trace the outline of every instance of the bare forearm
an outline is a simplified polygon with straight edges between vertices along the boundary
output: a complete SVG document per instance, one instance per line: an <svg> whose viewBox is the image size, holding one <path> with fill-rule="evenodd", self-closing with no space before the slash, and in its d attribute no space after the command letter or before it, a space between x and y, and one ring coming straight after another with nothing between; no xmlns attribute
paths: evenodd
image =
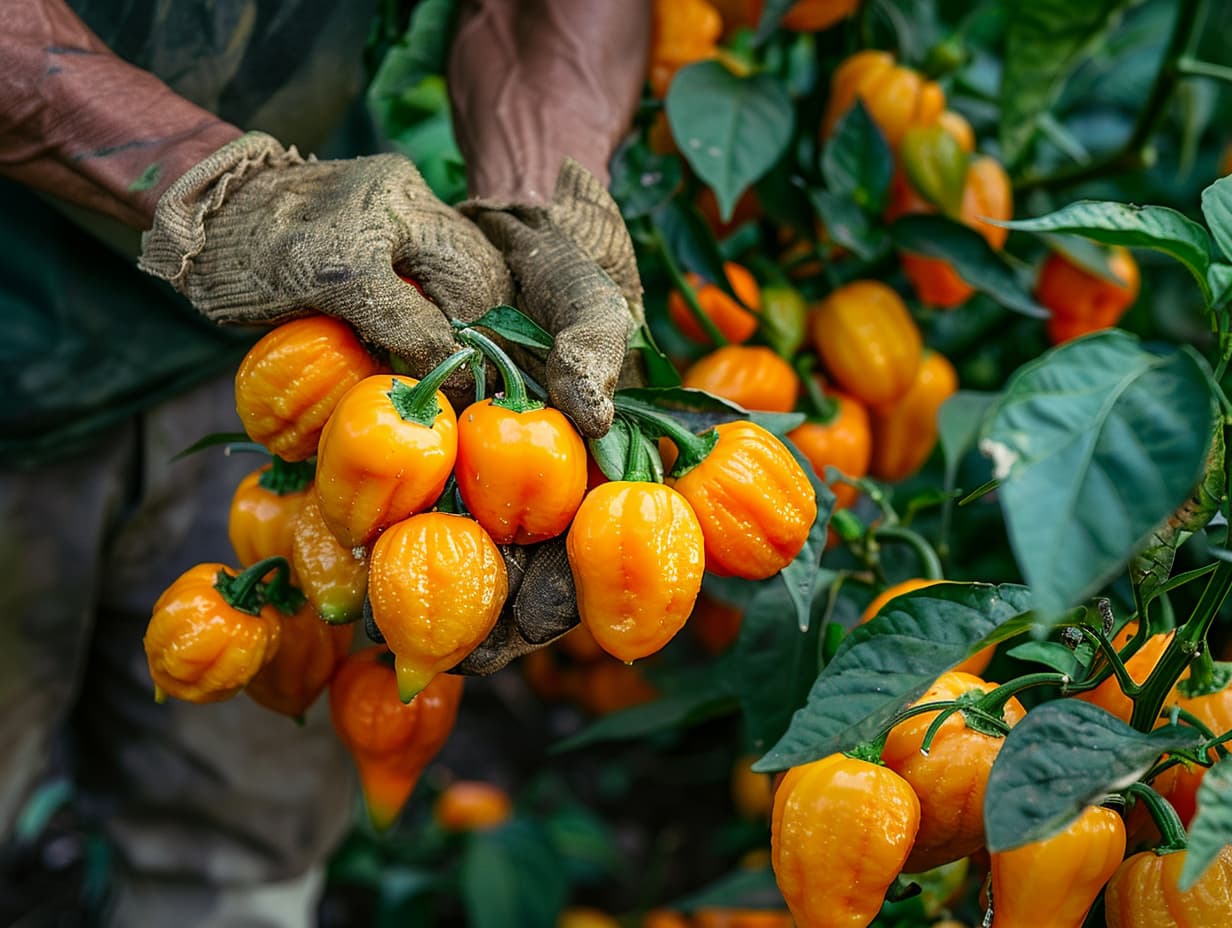
<svg viewBox="0 0 1232 928"><path fill-rule="evenodd" d="M157 199L170 183L207 155L241 134L240 130L182 98L155 77L118 59L60 0L25 0L0 3L0 69L8 86L0 98L0 173L69 201L108 214L135 228L148 228Z"/></svg>
<svg viewBox="0 0 1232 928"><path fill-rule="evenodd" d="M471 192L473 196L530 201L550 198L562 157L571 156L606 183L610 156L630 125L644 77L650 26L650 0L466 0L448 65L458 141L467 162Z"/></svg>

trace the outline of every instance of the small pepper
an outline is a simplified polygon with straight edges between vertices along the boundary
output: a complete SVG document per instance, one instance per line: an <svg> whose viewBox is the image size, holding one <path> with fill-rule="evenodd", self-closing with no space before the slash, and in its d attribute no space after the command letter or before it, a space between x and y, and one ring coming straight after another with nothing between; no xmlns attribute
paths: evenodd
<svg viewBox="0 0 1232 928"><path fill-rule="evenodd" d="M1212 863L1193 886L1185 892L1180 891L1179 882L1187 851L1179 850L1159 854L1154 851L1142 851L1125 860L1110 879L1105 890L1105 918L1107 928L1224 928L1232 923L1232 845L1225 845Z"/></svg>
<svg viewBox="0 0 1232 928"><path fill-rule="evenodd" d="M294 719L301 719L324 690L350 649L355 626L332 626L323 622L312 605L306 602L295 614L282 618L282 633L277 653L248 683L245 693L260 705Z"/></svg>
<svg viewBox="0 0 1232 928"><path fill-rule="evenodd" d="M892 482L900 481L916 473L932 453L938 439L940 407L958 390L958 378L953 366L944 356L936 352L926 351L913 383L905 395L888 409L874 411L872 418L872 449L871 472L879 479Z"/></svg>
<svg viewBox="0 0 1232 928"><path fill-rule="evenodd" d="M357 621L361 617L368 584L368 566L366 554L362 548L348 548L341 544L325 522L315 496L311 495L303 505L293 528L291 564L306 596L316 609L321 619L329 624L345 624Z"/></svg>
<svg viewBox="0 0 1232 928"><path fill-rule="evenodd" d="M937 83L928 80L912 69L897 65L893 55L885 51L863 50L845 59L836 70L831 80L830 92L823 120L823 138L832 135L840 120L859 98L893 149L897 148L907 130L913 126L934 124L946 107L945 93Z"/></svg>
<svg viewBox="0 0 1232 928"><path fill-rule="evenodd" d="M687 282L694 290L701 309L729 343L744 343L756 332L761 304L760 291L756 280L746 268L733 262L725 262L723 266L727 281L740 301L735 300L716 284L704 282L699 275L691 272L685 275ZM668 316L685 337L699 344L712 344L712 340L701 327L686 303L682 294L674 290L668 296Z"/></svg>
<svg viewBox="0 0 1232 928"><path fill-rule="evenodd" d="M291 559L294 528L303 504L311 497L312 467L305 469L302 464L291 465L276 458L274 462L248 474L240 483L232 497L228 520L228 536L241 566L249 566L272 555ZM293 563L291 581L297 582Z"/></svg>
<svg viewBox="0 0 1232 928"><path fill-rule="evenodd" d="M702 390L733 402L747 410L790 412L795 406L800 386L799 379L789 363L769 348L758 346L728 345L714 351L695 362L685 373L682 379L683 386Z"/></svg>
<svg viewBox="0 0 1232 928"><path fill-rule="evenodd" d="M512 813L512 805L508 792L493 784L480 781L457 781L445 788L437 799L433 809L433 816L439 826L448 832L463 832L488 830L499 826L508 820Z"/></svg>

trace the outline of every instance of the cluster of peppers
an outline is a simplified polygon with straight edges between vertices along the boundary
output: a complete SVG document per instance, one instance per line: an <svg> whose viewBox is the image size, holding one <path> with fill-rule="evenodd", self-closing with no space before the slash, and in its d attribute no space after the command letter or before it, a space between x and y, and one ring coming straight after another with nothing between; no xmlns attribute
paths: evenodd
<svg viewBox="0 0 1232 928"><path fill-rule="evenodd" d="M299 717L331 682L331 709L337 733L356 758L374 822L391 822L452 726L462 687L461 677L447 675L490 634L505 604L509 583L500 545L529 545L564 536L582 622L595 647L627 663L657 652L680 630L692 611L705 570L759 580L779 572L802 550L817 513L816 497L804 471L781 440L751 421L731 421L696 436L668 415L616 398L617 413L671 443L675 461L665 483L655 482L654 446L646 436L632 441L622 480L607 480L589 461L586 444L565 415L528 397L523 376L506 353L479 329L459 326L461 349L421 380L384 371L347 325L333 318L312 315L274 328L249 351L236 376L237 409L248 437L271 453L273 462L245 478L232 500L229 532L243 571L216 564L198 565L173 584L156 604L144 642L157 695L208 703L246 691L265 706ZM440 385L469 363L480 397L457 416ZM352 623L369 618L378 646L350 655ZM505 391L484 399L487 360L496 365Z"/></svg>

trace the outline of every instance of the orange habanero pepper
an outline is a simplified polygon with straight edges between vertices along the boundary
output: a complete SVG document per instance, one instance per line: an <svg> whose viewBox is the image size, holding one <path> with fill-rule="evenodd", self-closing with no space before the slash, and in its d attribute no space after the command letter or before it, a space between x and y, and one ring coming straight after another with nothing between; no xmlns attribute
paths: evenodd
<svg viewBox="0 0 1232 928"><path fill-rule="evenodd" d="M158 702L168 695L188 701L202 703L224 700L238 693L278 652L282 625L280 611L291 614L299 605L297 594L287 583L288 566L284 558L269 558L238 572L217 563L198 564L179 577L158 597L143 641ZM277 568L277 579L263 585L260 579Z"/></svg>
<svg viewBox="0 0 1232 928"><path fill-rule="evenodd" d="M960 711L949 716L938 729L927 756L920 751L927 731L939 712L929 712L906 719L889 731L883 753L884 763L907 781L918 796L921 808L919 831L904 869L910 872L922 872L972 854L984 844L983 802L988 775L1004 740L969 728ZM941 675L915 704L954 700L971 691L987 693L997 686L970 674L951 671ZM1012 728L1026 713L1017 699L1012 697L1003 708L1003 720Z"/></svg>
<svg viewBox="0 0 1232 928"><path fill-rule="evenodd" d="M366 378L346 393L321 435L318 457L316 492L322 516L339 541L348 548L367 544L383 529L431 506L440 495L456 460L457 428L455 413L447 398L432 383L432 390L414 391L417 381L408 377L381 375Z"/></svg>
<svg viewBox="0 0 1232 928"><path fill-rule="evenodd" d="M241 363L235 378L236 408L247 435L286 461L301 461L316 453L320 434L343 394L365 377L375 374L380 368L345 322L332 317L317 315L291 321L278 326L261 338L249 351Z"/></svg>
<svg viewBox="0 0 1232 928"><path fill-rule="evenodd" d="M512 805L508 792L493 784L481 781L458 781L449 785L438 797L433 809L433 818L447 832L465 832L495 828L507 821L512 813Z"/></svg>
<svg viewBox="0 0 1232 928"><path fill-rule="evenodd" d="M715 284L706 282L698 275L691 272L685 275L690 286L695 290L698 303L704 313L730 343L741 343L747 341L757 329L761 300L760 288L752 274L742 266L733 262L725 262L723 268L729 284L740 301L735 300ZM712 340L698 322L679 291L672 290L668 298L669 318L686 338L703 345L711 344Z"/></svg>
<svg viewBox="0 0 1232 928"><path fill-rule="evenodd" d="M921 361L922 343L920 332L902 300L893 289L875 280L859 280L839 288L813 310L810 326L813 345L833 378L844 390L871 406L887 406L905 395L914 382Z"/></svg>
<svg viewBox="0 0 1232 928"><path fill-rule="evenodd" d="M293 527L292 564L297 578L306 596L316 609L321 619L329 624L345 624L357 621L361 617L368 584L368 567L366 554L362 548L351 549L341 544L325 522L314 494L304 504Z"/></svg>
<svg viewBox="0 0 1232 928"><path fill-rule="evenodd" d="M1128 723L1132 717L1133 701L1124 694L1115 676L1110 676L1094 689L1077 694L1073 697L1101 707L1115 716ZM1170 631L1153 635L1147 639L1138 651L1124 663L1131 680L1138 684L1143 683L1156 666L1175 633ZM1112 640L1113 646L1119 651L1127 645L1137 631L1137 622L1129 622ZM1173 699L1170 693L1168 702Z"/></svg>
<svg viewBox="0 0 1232 928"><path fill-rule="evenodd" d="M828 420L808 420L786 435L809 461L818 477L824 480L826 467L831 466L852 479L863 477L867 474L874 450L869 414L865 407L852 396L839 392L832 392L829 398L832 404L832 414ZM860 492L855 486L836 480L828 485L836 496L836 509L847 508L854 504Z"/></svg>
<svg viewBox="0 0 1232 928"><path fill-rule="evenodd" d="M882 131L892 148L897 148L905 132L912 126L934 124L946 107L945 94L939 85L926 79L914 70L896 64L894 56L886 51L865 50L850 56L841 63L833 76L823 123L823 137L830 137L838 123L859 97L873 121Z"/></svg>
<svg viewBox="0 0 1232 928"><path fill-rule="evenodd" d="M301 719L324 690L350 649L354 626L331 626L322 621L311 603L305 603L295 614L282 619L282 633L279 647L273 659L254 676L245 689L246 694L260 705L294 719Z"/></svg>
<svg viewBox="0 0 1232 928"><path fill-rule="evenodd" d="M938 418L941 405L958 390L958 377L953 365L940 353L926 350L912 386L891 408L874 411L872 417L872 451L871 472L879 479L892 482L903 480L915 473L927 461L937 442L939 426Z"/></svg>
<svg viewBox="0 0 1232 928"><path fill-rule="evenodd" d="M722 16L707 0L654 0L652 7L651 35L648 76L654 96L660 99L665 97L675 73L685 65L714 56L723 30Z"/></svg>
<svg viewBox="0 0 1232 928"><path fill-rule="evenodd" d="M1080 928L1100 891L1121 863L1126 847L1126 830L1120 815L1115 811L1098 806L1089 806L1063 830L1047 838L1008 851L991 854L993 919L991 928Z"/></svg>
<svg viewBox="0 0 1232 928"><path fill-rule="evenodd" d="M1221 928L1232 924L1232 845L1225 845L1212 863L1192 887L1183 893L1178 887L1187 851L1179 850L1160 855L1153 851L1144 851L1130 857L1122 863L1108 883L1105 892L1105 918L1108 928Z"/></svg>
<svg viewBox="0 0 1232 928"><path fill-rule="evenodd" d="M778 412L789 412L794 408L799 390L799 378L789 363L769 348L760 346L729 345L718 349L695 362L685 373L682 379L683 386L703 390L739 405L745 409Z"/></svg>
<svg viewBox="0 0 1232 928"><path fill-rule="evenodd" d="M859 6L860 0L797 0L784 15L780 25L789 30L799 32L815 32L827 29L854 13Z"/></svg>
<svg viewBox="0 0 1232 928"><path fill-rule="evenodd" d="M228 536L241 566L249 566L267 557L278 555L291 560L294 528L302 507L311 496L312 470L303 471L302 464L289 465L277 458L275 464L267 465L247 475L240 483L231 500L228 522ZM292 562L292 582L298 582Z"/></svg>
<svg viewBox="0 0 1232 928"><path fill-rule="evenodd" d="M912 578L890 586L885 589L872 600L860 618L861 624L869 621L883 610L895 598L911 591L928 587L946 581L933 579ZM991 661L995 650L995 644L985 648L968 658L953 668L953 672L978 675L986 668Z"/></svg>
<svg viewBox="0 0 1232 928"><path fill-rule="evenodd" d="M1046 325L1051 344L1058 345L1075 338L1116 325L1138 296L1140 285L1139 269L1135 260L1125 248L1117 246L1108 255L1108 268L1120 282L1109 281L1078 266L1059 253L1053 252L1041 267L1035 293L1038 301L1052 312Z"/></svg>
<svg viewBox="0 0 1232 928"><path fill-rule="evenodd" d="M920 824L920 802L907 782L889 768L838 753L789 770L775 793L771 827L772 864L778 885L799 928L837 928L869 925L881 908L885 893L903 868Z"/></svg>
<svg viewBox="0 0 1232 928"><path fill-rule="evenodd" d="M454 726L463 688L463 678L446 674L436 676L414 701L406 705L400 700L396 678L385 648L377 646L350 655L339 668L330 687L330 711L336 733L356 761L368 813L375 827L383 831L394 821L409 798L423 770L442 748Z"/></svg>
<svg viewBox="0 0 1232 928"><path fill-rule="evenodd" d="M1195 696L1186 695L1187 680L1178 685L1175 702L1179 707L1191 713L1217 736L1232 731L1232 683L1214 692ZM1187 827L1196 813L1197 790L1209 768L1194 765L1191 770L1184 765L1179 765L1165 772L1154 786L1171 803L1182 823ZM1218 759L1218 753L1213 748L1208 752L1212 763Z"/></svg>

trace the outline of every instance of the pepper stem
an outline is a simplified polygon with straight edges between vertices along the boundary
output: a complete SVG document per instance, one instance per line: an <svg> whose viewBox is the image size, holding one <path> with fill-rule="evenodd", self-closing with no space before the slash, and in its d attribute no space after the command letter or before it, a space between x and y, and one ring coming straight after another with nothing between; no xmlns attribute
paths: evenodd
<svg viewBox="0 0 1232 928"><path fill-rule="evenodd" d="M1187 849L1187 839L1184 827L1172 805L1150 786L1140 782L1135 782L1126 789L1126 793L1135 797L1145 804L1162 836L1162 843L1155 848L1155 853L1159 855Z"/></svg>
<svg viewBox="0 0 1232 928"><path fill-rule="evenodd" d="M876 739L858 745L843 753L849 757L883 767L882 755L887 737L883 734Z"/></svg>
<svg viewBox="0 0 1232 928"><path fill-rule="evenodd" d="M440 412L440 406L436 399L436 392L458 367L470 360L476 352L474 348L466 347L453 354L430 372L413 386L395 377L391 389L387 394L399 416L405 421L410 421L431 428Z"/></svg>
<svg viewBox="0 0 1232 928"><path fill-rule="evenodd" d="M676 445L679 453L676 463L670 473L671 478L679 478L702 462L718 444L718 432L712 428L700 435L695 435L670 416L650 405L623 397L618 392L613 399L615 408L646 427L654 437L666 437Z"/></svg>
<svg viewBox="0 0 1232 928"><path fill-rule="evenodd" d="M626 462L621 480L635 482L652 482L654 478L646 445L647 439L636 429L630 429L629 447Z"/></svg>
<svg viewBox="0 0 1232 928"><path fill-rule="evenodd" d="M218 573L214 586L228 606L246 614L259 615L261 607L267 602L266 589L261 583L262 578L277 568L283 582L289 585L289 565L285 557L279 556L271 556L255 563L233 576L224 570ZM278 577L271 584L278 582Z"/></svg>
<svg viewBox="0 0 1232 928"><path fill-rule="evenodd" d="M810 419L824 425L831 424L838 415L839 405L836 399L827 395L818 383L814 373L816 362L812 355L800 355L796 362L796 370L805 390L807 405L812 408Z"/></svg>
<svg viewBox="0 0 1232 928"><path fill-rule="evenodd" d="M456 334L458 341L475 349L494 362L500 373L504 387L504 395L493 398L493 405L508 409L517 413L521 413L542 408L544 404L529 398L522 375L508 354L494 341L475 329L461 329Z"/></svg>
<svg viewBox="0 0 1232 928"><path fill-rule="evenodd" d="M270 469L263 471L258 478L258 484L261 488L280 496L290 495L301 492L311 484L315 475L315 465L311 460L307 461L289 462L273 454Z"/></svg>

